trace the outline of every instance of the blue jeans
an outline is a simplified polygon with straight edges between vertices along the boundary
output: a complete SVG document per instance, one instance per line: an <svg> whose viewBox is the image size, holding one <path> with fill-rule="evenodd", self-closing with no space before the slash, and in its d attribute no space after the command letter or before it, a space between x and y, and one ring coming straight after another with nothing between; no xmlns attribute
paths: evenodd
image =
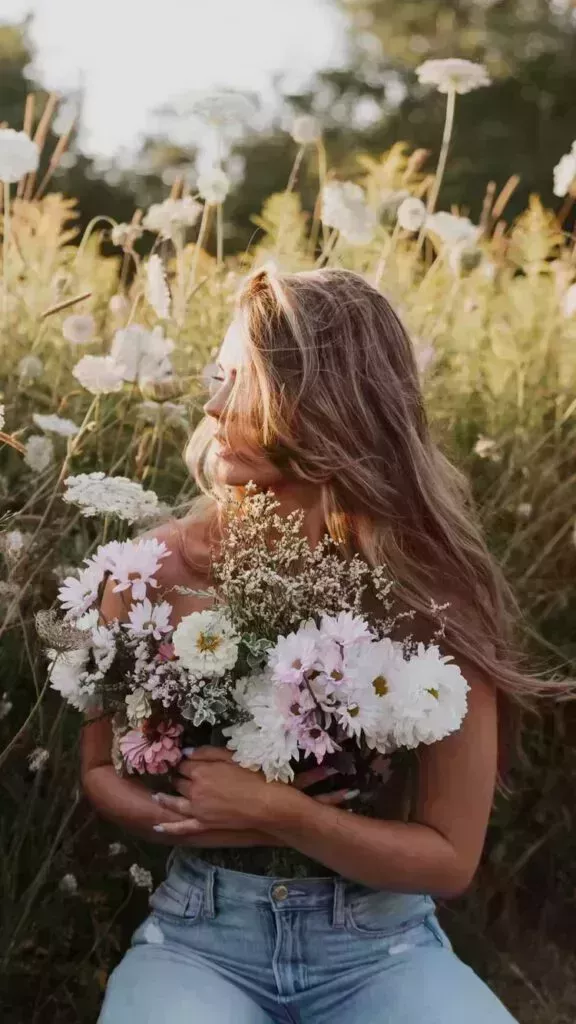
<svg viewBox="0 0 576 1024"><path fill-rule="evenodd" d="M339 879L274 879L215 868L181 851L173 853L168 877L150 897L151 916L136 930L131 948L111 976L98 1024L336 1024L514 1024L513 1018L481 980L456 957L436 918L430 897L376 891Z"/></svg>

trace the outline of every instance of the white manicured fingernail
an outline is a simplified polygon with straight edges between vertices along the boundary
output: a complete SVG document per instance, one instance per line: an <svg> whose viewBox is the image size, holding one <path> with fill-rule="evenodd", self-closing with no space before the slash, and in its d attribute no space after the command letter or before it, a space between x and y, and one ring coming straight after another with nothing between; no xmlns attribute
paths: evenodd
<svg viewBox="0 0 576 1024"><path fill-rule="evenodd" d="M354 789L346 792L344 796L344 800L351 800L357 798L360 794L360 789Z"/></svg>
<svg viewBox="0 0 576 1024"><path fill-rule="evenodd" d="M182 750L183 755L187 757L191 756L194 752L196 748L194 747L187 747Z"/></svg>
<svg viewBox="0 0 576 1024"><path fill-rule="evenodd" d="M161 803L165 794L158 792L152 794L152 800L153 800L158 803Z"/></svg>
<svg viewBox="0 0 576 1024"><path fill-rule="evenodd" d="M165 832L165 828L163 824L159 824L154 826L153 825L153 829L158 832Z"/></svg>

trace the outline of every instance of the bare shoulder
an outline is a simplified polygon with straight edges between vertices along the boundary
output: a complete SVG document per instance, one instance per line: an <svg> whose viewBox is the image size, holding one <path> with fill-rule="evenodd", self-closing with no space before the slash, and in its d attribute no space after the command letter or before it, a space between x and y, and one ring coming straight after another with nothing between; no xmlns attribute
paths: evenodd
<svg viewBox="0 0 576 1024"><path fill-rule="evenodd" d="M205 583L210 579L214 548L216 541L214 516L204 516L200 517L195 513L179 519L174 519L160 525L144 535L148 539L153 538L165 544L169 552L168 556L163 559L157 577L160 586L165 589L180 584Z"/></svg>

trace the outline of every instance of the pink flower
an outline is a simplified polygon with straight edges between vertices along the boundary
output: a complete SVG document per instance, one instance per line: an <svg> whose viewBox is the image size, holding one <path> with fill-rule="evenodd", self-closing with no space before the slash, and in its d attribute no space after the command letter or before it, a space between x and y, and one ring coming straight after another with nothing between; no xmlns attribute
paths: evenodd
<svg viewBox="0 0 576 1024"><path fill-rule="evenodd" d="M302 625L297 631L284 636L279 636L276 645L269 653L268 663L273 673L274 682L284 684L296 684L302 681L305 673L314 667L317 655L318 630L313 623Z"/></svg>
<svg viewBox="0 0 576 1024"><path fill-rule="evenodd" d="M163 661L170 661L175 660L176 657L174 645L168 642L164 642L158 646L158 654L159 658Z"/></svg>
<svg viewBox="0 0 576 1024"><path fill-rule="evenodd" d="M138 729L132 730L122 736L119 743L121 752L129 772L156 774L166 773L170 768L176 766L182 758L180 739L183 729L183 725L161 722L154 731L150 738Z"/></svg>
<svg viewBox="0 0 576 1024"><path fill-rule="evenodd" d="M326 755L332 753L340 748L330 736L319 725L315 724L299 737L299 747L307 754L315 756L318 764L321 763Z"/></svg>

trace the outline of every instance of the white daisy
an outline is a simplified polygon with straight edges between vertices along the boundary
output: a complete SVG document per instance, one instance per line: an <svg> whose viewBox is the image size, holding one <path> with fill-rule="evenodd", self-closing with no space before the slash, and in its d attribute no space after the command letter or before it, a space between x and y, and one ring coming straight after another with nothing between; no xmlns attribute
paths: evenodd
<svg viewBox="0 0 576 1024"><path fill-rule="evenodd" d="M68 618L78 618L84 614L96 600L98 595L98 590L103 578L103 572L93 564L80 570L77 577L70 576L65 579L58 592L58 599Z"/></svg>
<svg viewBox="0 0 576 1024"><path fill-rule="evenodd" d="M166 601L154 604L147 597L143 601L133 604L129 613L129 623L125 624L131 636L151 635L155 640L161 640L163 634L171 631L170 616L172 612L172 606Z"/></svg>

